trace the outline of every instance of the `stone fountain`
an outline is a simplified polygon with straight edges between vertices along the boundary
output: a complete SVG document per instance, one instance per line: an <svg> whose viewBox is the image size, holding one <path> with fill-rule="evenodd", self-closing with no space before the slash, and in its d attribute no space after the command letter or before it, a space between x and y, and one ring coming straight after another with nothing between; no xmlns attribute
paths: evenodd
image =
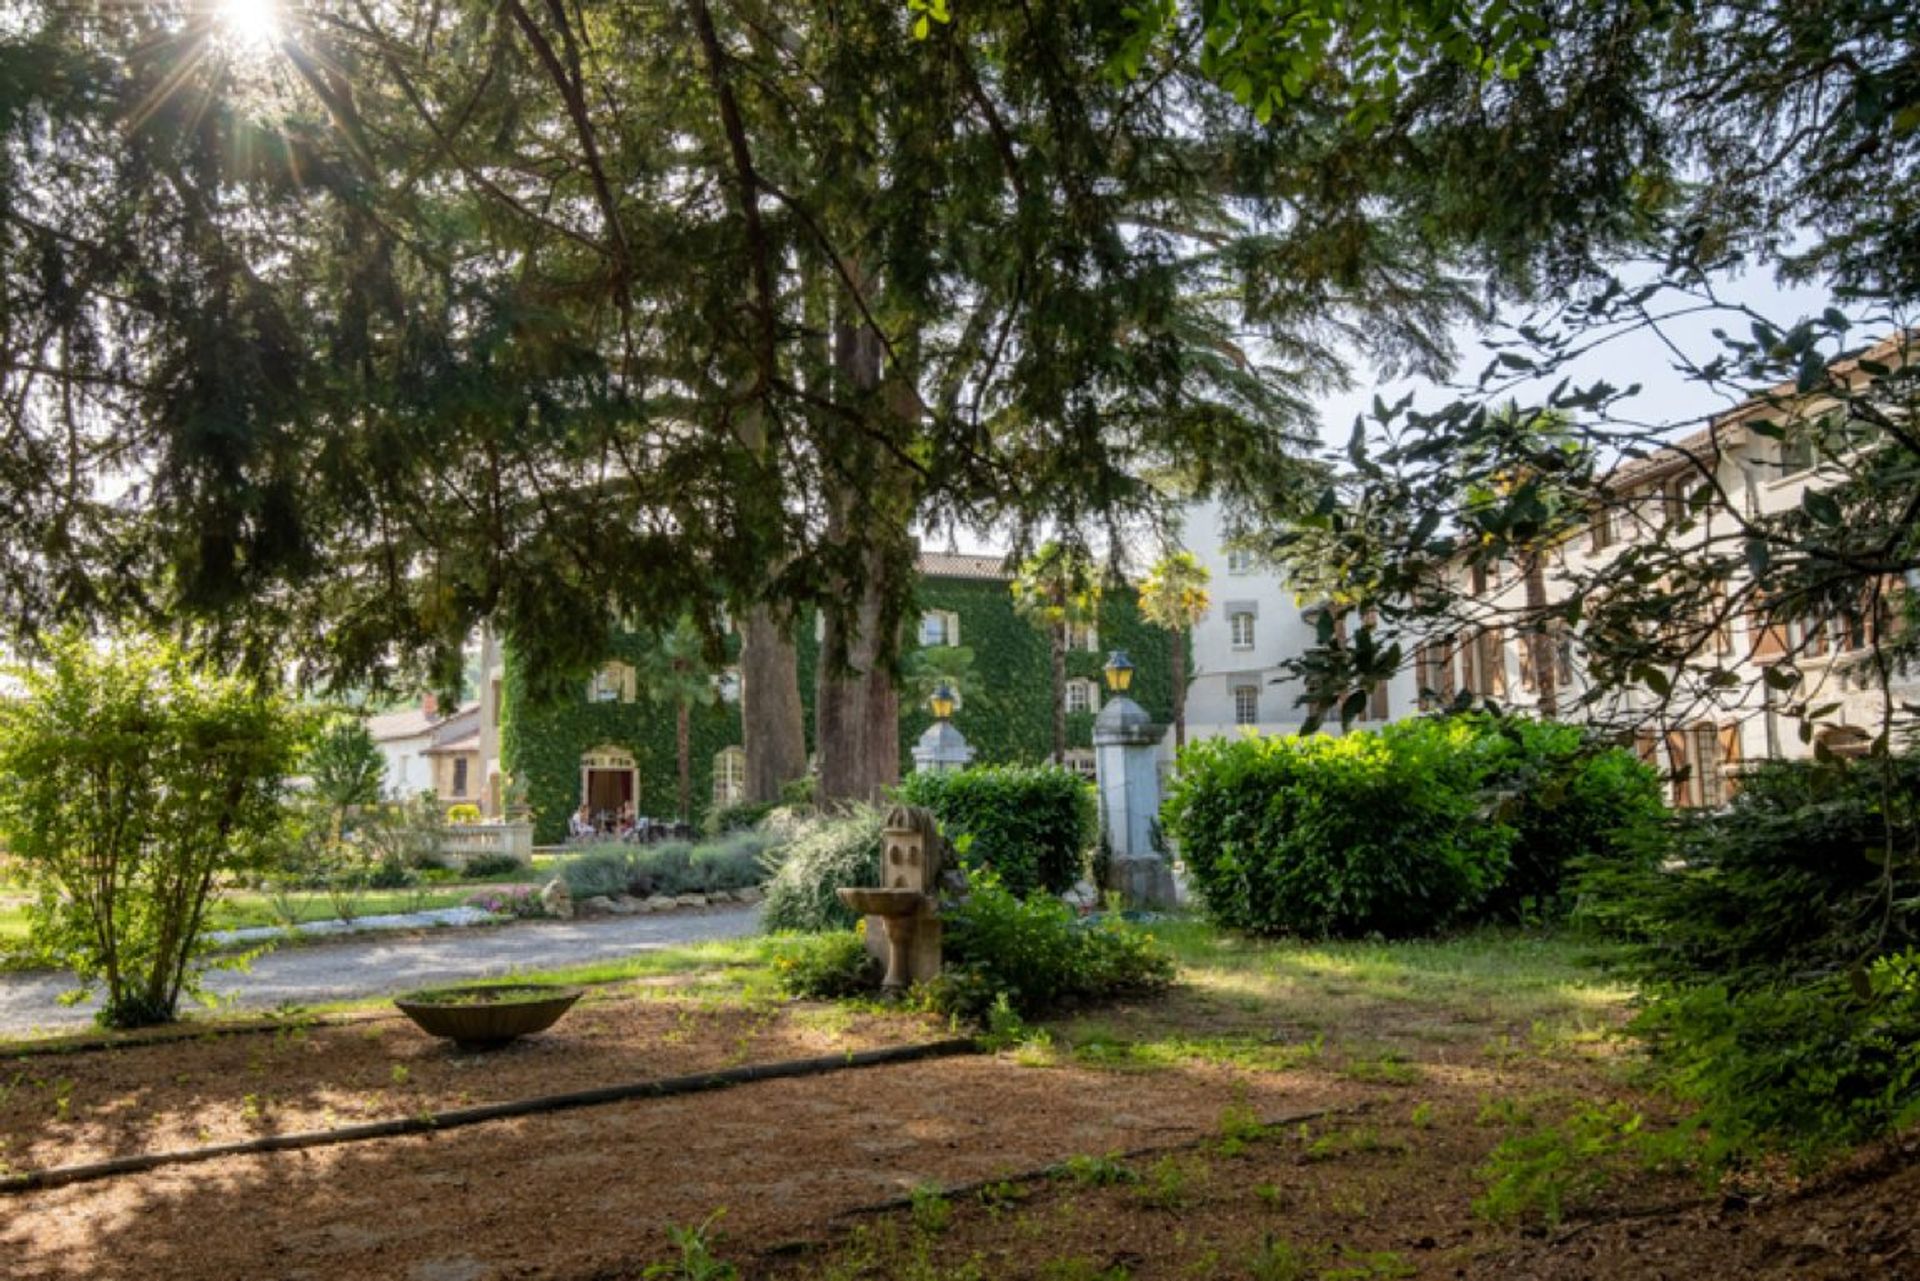
<svg viewBox="0 0 1920 1281"><path fill-rule="evenodd" d="M912 983L929 981L939 974L942 962L941 925L937 912L937 893L945 861L944 844L931 813L922 807L897 806L888 814L882 833L882 886L841 888L836 892L843 903L867 917L867 947L887 964L882 993L896 997Z"/></svg>

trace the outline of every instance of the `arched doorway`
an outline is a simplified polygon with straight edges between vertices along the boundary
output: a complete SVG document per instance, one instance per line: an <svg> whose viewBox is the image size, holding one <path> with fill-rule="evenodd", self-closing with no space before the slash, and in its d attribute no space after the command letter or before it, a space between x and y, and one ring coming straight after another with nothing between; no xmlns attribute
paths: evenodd
<svg viewBox="0 0 1920 1281"><path fill-rule="evenodd" d="M581 761L581 802L587 806L589 818L602 832L612 832L623 814L630 817L638 813L639 774L633 753L614 745L601 745L582 754Z"/></svg>

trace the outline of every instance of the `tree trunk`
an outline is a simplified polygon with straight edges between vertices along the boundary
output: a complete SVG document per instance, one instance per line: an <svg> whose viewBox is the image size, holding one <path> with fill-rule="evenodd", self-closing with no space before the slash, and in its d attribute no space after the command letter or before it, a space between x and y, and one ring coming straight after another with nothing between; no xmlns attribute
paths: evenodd
<svg viewBox="0 0 1920 1281"><path fill-rule="evenodd" d="M1185 629L1170 629L1171 642L1170 655L1170 671L1172 683L1172 699L1176 753L1185 746L1185 709L1187 693L1185 671L1187 636Z"/></svg>
<svg viewBox="0 0 1920 1281"><path fill-rule="evenodd" d="M691 821L691 777L690 706L683 698L676 705L676 738L678 773L678 808L680 821L686 823Z"/></svg>
<svg viewBox="0 0 1920 1281"><path fill-rule="evenodd" d="M899 781L898 701L892 664L897 648L896 621L888 605L907 562L914 494L877 445L870 444L830 484L826 496L828 542L857 549L863 585L855 596L850 583L837 597L843 604L827 611L817 673L815 710L820 802L878 801L882 789ZM834 365L847 386L858 391L882 392L882 342L850 303L844 304L834 326ZM901 384L876 399L888 416L910 412L911 388Z"/></svg>
<svg viewBox="0 0 1920 1281"><path fill-rule="evenodd" d="M803 778L808 770L802 701L799 693L797 650L767 606L755 606L742 621L740 706L746 759L745 801L764 804L779 801L783 784Z"/></svg>
<svg viewBox="0 0 1920 1281"><path fill-rule="evenodd" d="M1065 666L1066 662L1065 625L1056 625L1049 630L1053 707L1052 730L1053 743L1052 760L1055 765L1064 765L1066 748Z"/></svg>
<svg viewBox="0 0 1920 1281"><path fill-rule="evenodd" d="M1537 710L1543 719L1556 719L1558 714L1557 636L1547 627L1546 613L1548 605L1544 577L1543 555L1536 551L1527 557L1523 570L1527 611L1534 627L1527 640L1531 650L1537 697Z"/></svg>
<svg viewBox="0 0 1920 1281"><path fill-rule="evenodd" d="M851 614L827 613L816 684L816 716L820 799L823 804L847 800L876 801L883 788L899 782L898 700L884 634L884 603L888 584L882 555L872 554L867 567L869 582ZM834 663L835 654L844 654L844 665Z"/></svg>

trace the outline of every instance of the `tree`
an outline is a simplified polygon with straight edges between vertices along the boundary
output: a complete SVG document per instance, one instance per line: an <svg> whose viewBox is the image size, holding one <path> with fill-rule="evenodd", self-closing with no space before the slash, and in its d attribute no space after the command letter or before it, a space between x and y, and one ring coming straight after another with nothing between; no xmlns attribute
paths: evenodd
<svg viewBox="0 0 1920 1281"><path fill-rule="evenodd" d="M915 520L1109 526L1157 514L1143 472L1187 461L1204 489L1242 503L1284 491L1307 424L1306 392L1346 376L1348 346L1393 368L1440 369L1451 323L1478 310L1475 255L1512 288L1564 221L1625 197L1613 149L1585 146L1592 80L1527 79L1539 112L1569 107L1565 163L1512 162L1460 131L1503 112L1436 83L1366 129L1349 128L1343 50L1315 43L1284 111L1248 110L1185 38L1139 48L1133 83L1110 75L1128 32L1112 7L981 2L916 37L891 6L763 6L700 0L608 9L404 0L337 22L290 10L283 40L262 57L236 55L204 9L123 5L82 20L58 5L9 28L0 223L0 391L15 426L0 444L7 493L29 496L0 523L5 618L166 610L265 672L292 652L314 682L454 681L461 640L487 619L551 680L591 662L605 621L659 630L712 604L825 612L821 782L828 795L862 794L897 770L893 677ZM1515 170L1536 183L1527 203L1482 187Z"/></svg>
<svg viewBox="0 0 1920 1281"><path fill-rule="evenodd" d="M1097 621L1101 591L1092 559L1083 546L1048 541L1021 563L1011 586L1016 611L1042 631L1049 639L1053 720L1053 764L1064 764L1066 748L1066 653L1069 628L1093 626Z"/></svg>
<svg viewBox="0 0 1920 1281"><path fill-rule="evenodd" d="M1171 658L1175 744L1176 751L1185 745L1186 653L1191 628L1205 618L1211 603L1207 590L1210 574L1189 551L1170 551L1152 566L1141 586L1139 600L1142 617L1172 633Z"/></svg>
<svg viewBox="0 0 1920 1281"><path fill-rule="evenodd" d="M642 653L637 678L650 701L673 707L676 719L676 748L678 772L677 813L683 823L691 820L691 711L694 706L711 706L718 698L711 667L707 661L705 639L691 620L683 619L671 630L658 634Z"/></svg>
<svg viewBox="0 0 1920 1281"><path fill-rule="evenodd" d="M805 777L808 770L803 711L798 682L798 661L794 645L771 607L757 604L746 613L740 629L741 717L746 765L746 802L762 805L779 801L783 785Z"/></svg>
<svg viewBox="0 0 1920 1281"><path fill-rule="evenodd" d="M943 684L963 698L973 688L975 652L969 646L933 645L917 647L908 654L904 667L904 685L913 703L924 707Z"/></svg>
<svg viewBox="0 0 1920 1281"><path fill-rule="evenodd" d="M281 827L284 779L295 758L296 716L281 695L214 672L180 649L160 642L127 639L102 647L76 632L48 641L44 661L14 672L24 694L0 704L0 775L10 782L0 793L0 835L38 894L31 909L32 945L49 960L74 969L84 988L103 984L106 997L97 1018L108 1026L131 1027L173 1020L182 993L194 991L202 961L205 912L222 876L257 865Z"/></svg>
<svg viewBox="0 0 1920 1281"><path fill-rule="evenodd" d="M334 813L333 825L337 836L342 818L350 810L379 803L385 772L385 760L366 725L357 718L342 715L331 718L317 729L301 764L313 791Z"/></svg>

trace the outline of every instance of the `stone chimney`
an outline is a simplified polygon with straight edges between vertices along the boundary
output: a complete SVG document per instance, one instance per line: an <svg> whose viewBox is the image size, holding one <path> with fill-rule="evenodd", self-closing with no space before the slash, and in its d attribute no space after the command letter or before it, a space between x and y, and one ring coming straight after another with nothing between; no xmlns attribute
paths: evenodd
<svg viewBox="0 0 1920 1281"><path fill-rule="evenodd" d="M432 718L438 715L438 706L437 695L431 691L423 695L421 702L421 709L427 717Z"/></svg>

